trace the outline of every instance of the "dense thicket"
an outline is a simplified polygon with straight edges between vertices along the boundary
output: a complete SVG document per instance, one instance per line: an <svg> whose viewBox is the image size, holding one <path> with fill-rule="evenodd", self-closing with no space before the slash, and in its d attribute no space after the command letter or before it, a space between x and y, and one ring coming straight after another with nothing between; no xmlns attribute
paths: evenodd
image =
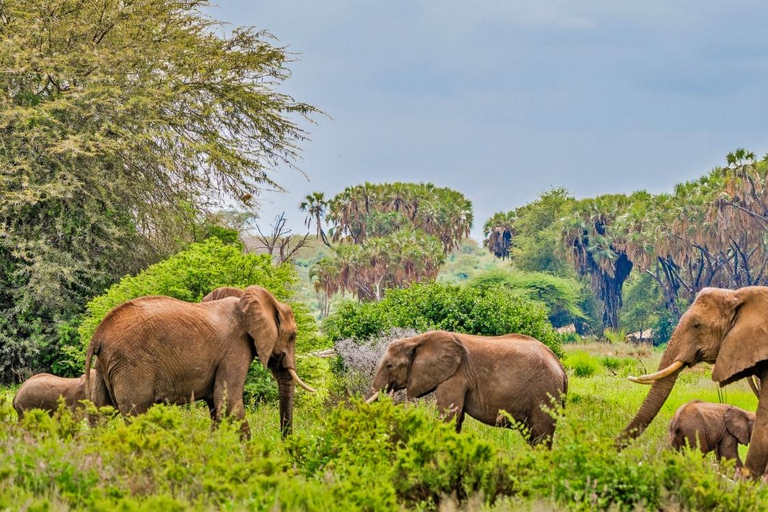
<svg viewBox="0 0 768 512"><path fill-rule="evenodd" d="M332 240L341 243L334 248L334 254L317 262L310 271L317 290L329 296L347 292L354 294L362 301L382 299L385 289L400 288L414 283L434 280L448 253L458 247L460 241L468 236L472 223L472 204L461 193L429 184L396 183L389 184L364 184L348 188L327 202L319 195L308 196L302 207L318 222L324 216L333 227L329 230Z"/></svg>
<svg viewBox="0 0 768 512"><path fill-rule="evenodd" d="M14 359L12 366L37 364L35 353L55 343L61 323L81 311L86 301L122 275L135 272L184 245L206 208L222 197L234 197L246 204L265 185L276 187L268 172L276 163L292 164L304 135L295 117L310 114L313 108L277 91L288 75L286 51L272 43L268 34L248 28L226 29L203 13L209 6L206 0L8 0L0 3L0 160L0 347L14 352L0 355L5 360ZM16 377L6 365L0 379L7 380Z"/></svg>

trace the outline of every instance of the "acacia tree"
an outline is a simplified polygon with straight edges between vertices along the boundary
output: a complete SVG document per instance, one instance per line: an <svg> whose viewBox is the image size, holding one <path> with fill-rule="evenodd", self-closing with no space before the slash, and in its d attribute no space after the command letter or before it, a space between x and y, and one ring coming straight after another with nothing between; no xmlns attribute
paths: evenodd
<svg viewBox="0 0 768 512"><path fill-rule="evenodd" d="M249 28L225 29L202 12L210 6L205 0L7 0L0 3L0 91L0 318L0 346L34 339L36 345L52 343L58 323L81 311L87 297L98 293L119 276L134 272L178 248L186 240L189 221L224 197L234 197L247 207L263 187L279 188L269 173L276 164L293 165L305 133L296 122L316 110L278 91L288 75L286 50L273 44L270 34Z"/></svg>

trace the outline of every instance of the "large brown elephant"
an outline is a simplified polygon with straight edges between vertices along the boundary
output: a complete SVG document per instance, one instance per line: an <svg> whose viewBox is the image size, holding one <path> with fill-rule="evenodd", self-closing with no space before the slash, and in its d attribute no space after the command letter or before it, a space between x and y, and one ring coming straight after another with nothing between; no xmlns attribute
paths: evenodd
<svg viewBox="0 0 768 512"><path fill-rule="evenodd" d="M723 386L746 377L756 376L760 382L758 408L745 464L752 477L762 476L768 461L768 287L746 287L736 290L706 288L700 292L691 306L681 318L672 335L657 372L639 377L630 377L634 382L653 385L636 415L624 430L619 439L620 444L641 434L655 417L671 392L679 374L683 369L701 362L714 363L712 379Z"/></svg>
<svg viewBox="0 0 768 512"><path fill-rule="evenodd" d="M78 378L65 378L46 373L41 373L31 377L24 382L15 395L13 401L13 406L21 420L28 409L41 409L46 410L51 414L58 409L58 403L59 397L63 397L67 407L74 410L81 405L80 401L86 399L86 380L84 375ZM91 379L96 379L96 371L91 369Z"/></svg>
<svg viewBox="0 0 768 512"><path fill-rule="evenodd" d="M699 400L693 400L680 406L673 417L668 428L670 446L679 450L685 446L696 447L704 454L714 451L718 460L722 458L736 461L736 466L741 468L742 462L738 453L738 444L748 445L751 436L755 418L755 414L729 404L704 402Z"/></svg>
<svg viewBox="0 0 768 512"><path fill-rule="evenodd" d="M135 299L115 307L99 325L90 343L86 358L86 373L90 368L93 356L97 356L98 377L90 390L98 397L101 390L123 415L143 413L154 403L186 403L196 400L205 400L216 422L225 414L243 420L243 434L249 436L242 396L247 372L255 356L272 372L278 383L280 406L280 427L284 436L291 430L295 382L310 391L314 391L300 380L295 370L295 342L297 330L292 309L260 286L250 286L229 297L194 304L163 296L152 296Z"/></svg>
<svg viewBox="0 0 768 512"><path fill-rule="evenodd" d="M380 391L406 389L408 398L418 398L435 390L438 408L446 420L456 419L456 430L460 431L465 414L489 425L511 427L510 422L499 412L504 411L527 430L529 443L533 445L543 441L550 447L555 429L555 419L545 408L555 403L564 406L568 382L564 368L554 353L542 343L528 336L513 334L495 337L478 336L439 331L431 331L414 337L396 340L390 344L380 362L372 386L375 393L368 402L375 400Z"/></svg>

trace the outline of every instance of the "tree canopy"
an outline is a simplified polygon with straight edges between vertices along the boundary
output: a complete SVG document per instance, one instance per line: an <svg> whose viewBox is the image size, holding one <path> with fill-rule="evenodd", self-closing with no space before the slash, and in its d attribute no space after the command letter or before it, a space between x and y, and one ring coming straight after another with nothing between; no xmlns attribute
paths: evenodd
<svg viewBox="0 0 768 512"><path fill-rule="evenodd" d="M226 27L203 13L210 5L204 0L8 0L0 3L0 90L0 281L0 342L38 339L53 342L57 323L81 311L86 301L124 274L133 273L183 247L208 209L225 198L249 205L264 187L279 188L269 173L278 164L293 166L305 133L298 122L316 110L278 91L288 77L290 56L268 33L249 28Z"/></svg>
<svg viewBox="0 0 768 512"><path fill-rule="evenodd" d="M567 199L549 204L545 207L556 233L560 262L565 261L579 274L588 278L595 295L603 304L603 326L614 328L618 326L624 284L633 270L649 277L635 282L633 293L639 298L638 286L648 287L651 282L655 289L644 292L649 295L660 292L667 310L676 319L702 288L709 286L736 288L743 286L768 284L768 157L758 161L752 153L739 149L726 156L726 165L715 169L698 179L678 184L672 193L654 195L641 191L629 195L617 194L579 200ZM525 232L526 212L535 211L543 205L543 195L538 201L504 214L497 214L486 223L487 247L499 257L493 233L500 231L512 234L510 254L515 264L519 244L517 240ZM538 251L519 251L520 256L526 254L542 254ZM666 323L670 321L654 311L653 315ZM535 224L543 234L546 224ZM634 310L632 318L638 318L639 312Z"/></svg>
<svg viewBox="0 0 768 512"><path fill-rule="evenodd" d="M405 287L413 283L434 280L448 253L458 246L461 240L467 237L472 224L472 204L461 193L429 184L396 183L387 184L364 184L348 188L327 202L326 220L333 226L329 232L333 241L337 243L332 256L324 258L314 264L310 271L316 290L329 296L339 293L351 292L361 300L381 300L386 289ZM303 203L304 209L309 210L312 195Z"/></svg>

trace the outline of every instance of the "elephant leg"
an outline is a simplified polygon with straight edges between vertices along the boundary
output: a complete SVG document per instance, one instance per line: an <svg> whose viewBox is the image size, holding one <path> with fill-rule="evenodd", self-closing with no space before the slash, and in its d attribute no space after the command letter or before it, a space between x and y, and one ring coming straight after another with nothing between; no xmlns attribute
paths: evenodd
<svg viewBox="0 0 768 512"><path fill-rule="evenodd" d="M735 458L737 468L742 467L742 462L740 459L738 452L738 443L737 439L730 435L726 434L717 447L715 451L719 462L722 457L728 460L734 460Z"/></svg>
<svg viewBox="0 0 768 512"><path fill-rule="evenodd" d="M556 420L547 410L535 409L531 415L529 433L527 441L531 447L543 442L547 448L551 449L556 425Z"/></svg>
<svg viewBox="0 0 768 512"><path fill-rule="evenodd" d="M109 406L114 406L114 405L110 396L109 391L105 382L100 375L95 378L92 387L91 400L97 408Z"/></svg>
<svg viewBox="0 0 768 512"><path fill-rule="evenodd" d="M117 408L123 416L134 416L145 413L153 403L146 403L146 402L137 404L129 402L122 402L117 405Z"/></svg>
<svg viewBox="0 0 768 512"><path fill-rule="evenodd" d="M464 405L466 394L466 387L457 382L453 383L449 380L440 384L436 389L437 406L444 421L449 422L456 419L456 431L460 433L464 417Z"/></svg>
<svg viewBox="0 0 768 512"><path fill-rule="evenodd" d="M250 439L250 429L247 421L245 418L245 410L241 393L238 393L232 389L238 389L237 384L232 385L224 378L217 378L216 382L214 386L214 395L213 400L215 412L215 420L217 424L225 415L241 421L241 436L246 439ZM243 388L244 382L240 385L239 389Z"/></svg>
<svg viewBox="0 0 768 512"><path fill-rule="evenodd" d="M760 478L764 473L768 464L768 370L764 370L760 378L761 383L760 392L760 396L748 452L746 457L745 466L753 478Z"/></svg>
<svg viewBox="0 0 768 512"><path fill-rule="evenodd" d="M205 400L205 402L209 410L211 421L211 428L213 429L218 426L218 419L213 399L210 398Z"/></svg>

